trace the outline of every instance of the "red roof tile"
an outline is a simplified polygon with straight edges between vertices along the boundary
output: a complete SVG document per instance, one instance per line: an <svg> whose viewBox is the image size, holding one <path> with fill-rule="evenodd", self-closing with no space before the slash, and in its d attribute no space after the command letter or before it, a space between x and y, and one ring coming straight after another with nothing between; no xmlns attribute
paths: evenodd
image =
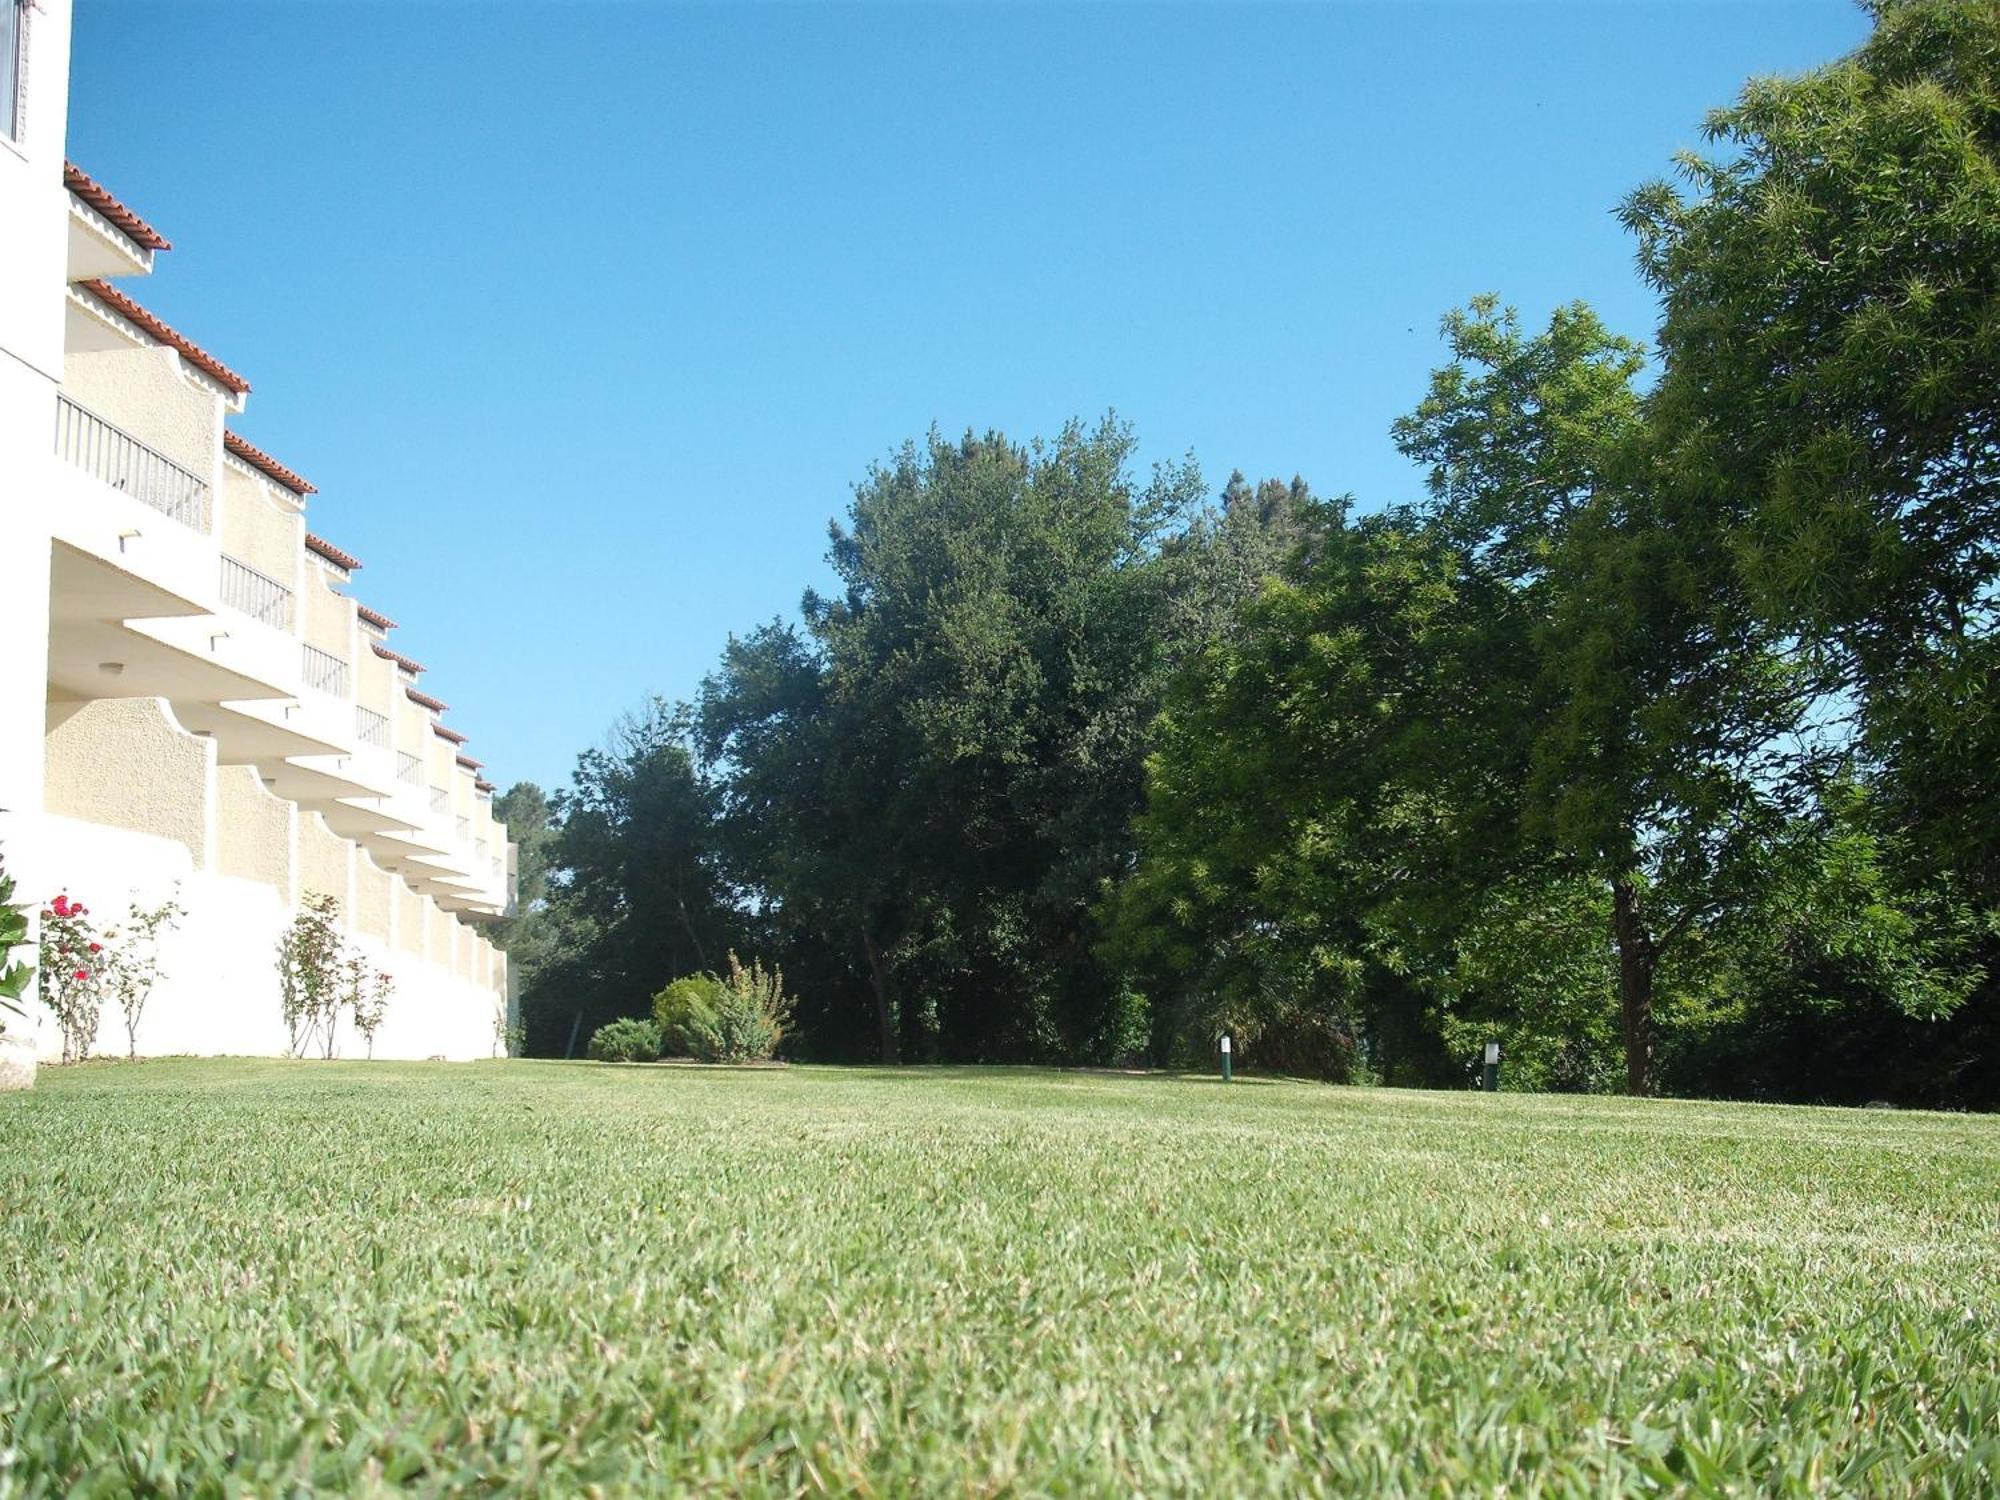
<svg viewBox="0 0 2000 1500"><path fill-rule="evenodd" d="M378 643L371 643L373 651L380 657L390 660L405 671L421 675L426 669L424 666Z"/></svg>
<svg viewBox="0 0 2000 1500"><path fill-rule="evenodd" d="M477 771L483 768L483 762L467 755L460 754L456 759L459 766L471 770Z"/></svg>
<svg viewBox="0 0 2000 1500"><path fill-rule="evenodd" d="M440 713L448 711L448 705L413 688L406 688L406 694L409 699L429 709Z"/></svg>
<svg viewBox="0 0 2000 1500"><path fill-rule="evenodd" d="M469 736L441 724L433 724L433 730L434 734L457 745L461 745L467 742Z"/></svg>
<svg viewBox="0 0 2000 1500"><path fill-rule="evenodd" d="M385 631L397 628L395 622L379 612L357 602L356 608L357 614L361 619Z"/></svg>
<svg viewBox="0 0 2000 1500"><path fill-rule="evenodd" d="M251 388L249 382L102 279L92 279L78 284L155 338L179 351L188 361L212 376L227 388L239 394L247 393Z"/></svg>
<svg viewBox="0 0 2000 1500"><path fill-rule="evenodd" d="M495 785L489 781L482 779L477 779L475 782L475 788L482 792L491 793L496 790Z"/></svg>
<svg viewBox="0 0 2000 1500"><path fill-rule="evenodd" d="M279 484L302 496L317 492L316 487L306 480L233 432L224 430L224 443L227 451L259 470Z"/></svg>
<svg viewBox="0 0 2000 1500"><path fill-rule="evenodd" d="M172 249L170 242L154 228L73 163L64 161L64 182L69 191L88 204L143 248L161 251Z"/></svg>
<svg viewBox="0 0 2000 1500"><path fill-rule="evenodd" d="M360 561L331 543L308 532L305 541L307 549L347 571L358 571L364 566Z"/></svg>

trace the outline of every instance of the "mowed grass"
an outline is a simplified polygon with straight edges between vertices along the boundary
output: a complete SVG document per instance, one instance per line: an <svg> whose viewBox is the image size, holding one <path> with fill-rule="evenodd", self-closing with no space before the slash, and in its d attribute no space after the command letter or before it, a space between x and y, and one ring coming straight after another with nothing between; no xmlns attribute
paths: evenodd
<svg viewBox="0 0 2000 1500"><path fill-rule="evenodd" d="M1993 1494L2000 1488L2000 1120L1931 1115L1335 1089L1301 1084L1019 1071L710 1070L523 1063L460 1066L176 1061L47 1071L33 1095L0 1097L0 1493L89 1495L380 1491L959 1494L1645 1493L1659 1490Z"/></svg>

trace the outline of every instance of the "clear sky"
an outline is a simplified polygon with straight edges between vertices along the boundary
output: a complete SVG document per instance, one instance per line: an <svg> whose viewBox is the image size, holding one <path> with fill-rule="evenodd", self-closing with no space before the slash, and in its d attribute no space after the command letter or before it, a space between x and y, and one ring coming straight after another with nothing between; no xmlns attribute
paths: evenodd
<svg viewBox="0 0 2000 1500"><path fill-rule="evenodd" d="M253 381L240 432L316 482L313 527L365 561L356 592L401 622L393 643L418 660L497 781L565 782L575 754L647 695L691 696L729 634L795 608L804 585L825 580L825 529L870 463L933 424L1031 436L1112 407L1137 426L1147 460L1193 451L1216 489L1231 471L1292 476L1374 507L1415 493L1386 429L1420 394L1444 309L1491 289L1533 317L1580 296L1625 332L1649 335L1656 312L1611 212L1754 73L1801 71L1853 47L1867 22L1848 2L1137 6L174 3L78 0L69 154L174 240L138 298Z"/></svg>

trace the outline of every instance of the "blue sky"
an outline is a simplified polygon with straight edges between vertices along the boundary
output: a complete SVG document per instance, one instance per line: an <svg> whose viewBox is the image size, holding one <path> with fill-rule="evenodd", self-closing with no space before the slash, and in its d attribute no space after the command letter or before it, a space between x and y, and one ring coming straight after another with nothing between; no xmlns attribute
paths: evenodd
<svg viewBox="0 0 2000 1500"><path fill-rule="evenodd" d="M579 4L221 4L78 0L69 152L175 241L139 298L254 382L242 433L315 481L314 528L364 559L359 595L401 622L397 636L498 781L565 782L575 754L649 693L690 697L729 633L795 610L803 586L824 580L825 527L872 461L933 424L1032 435L1113 408L1136 425L1147 461L1193 451L1216 489L1232 470L1306 478L1371 508L1415 493L1386 429L1420 395L1444 309L1491 289L1533 317L1581 296L1623 331L1646 336L1655 312L1611 212L1753 74L1809 68L1858 44L1866 18L1848 3L1000 7Z"/></svg>

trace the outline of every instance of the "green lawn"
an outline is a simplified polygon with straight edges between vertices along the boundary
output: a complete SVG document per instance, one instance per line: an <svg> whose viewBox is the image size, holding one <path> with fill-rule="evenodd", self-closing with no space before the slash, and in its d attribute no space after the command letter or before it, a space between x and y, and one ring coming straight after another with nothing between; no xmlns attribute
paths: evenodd
<svg viewBox="0 0 2000 1500"><path fill-rule="evenodd" d="M523 1063L423 1065L179 1061L48 1070L34 1094L0 1098L0 1494L432 1489L560 1495L676 1486L734 1493L1506 1493L1737 1489L1994 1495L2000 1478L2000 1118L1333 1089L1301 1084L1005 1071L708 1070Z"/></svg>

